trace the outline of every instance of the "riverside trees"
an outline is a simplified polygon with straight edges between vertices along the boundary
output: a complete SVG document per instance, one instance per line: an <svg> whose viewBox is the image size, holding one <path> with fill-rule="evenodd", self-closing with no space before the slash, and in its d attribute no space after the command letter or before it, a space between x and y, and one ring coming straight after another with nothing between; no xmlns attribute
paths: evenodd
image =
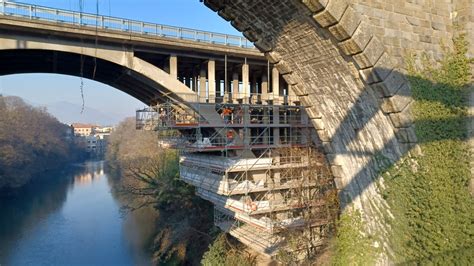
<svg viewBox="0 0 474 266"><path fill-rule="evenodd" d="M159 265L166 264L173 265L177 264L198 265L203 254L213 239L209 233L212 226L212 206L208 203L194 195L194 188L179 180L178 156L177 151L161 147L159 137L156 132L144 131L136 131L135 126L135 121L132 117L119 124L110 137L106 157L110 165L121 171L121 178L118 190L123 196L127 197L129 204L125 205L125 210L132 211L147 206L153 206L159 213L159 218L157 222L157 230L152 245L154 262Z"/></svg>
<svg viewBox="0 0 474 266"><path fill-rule="evenodd" d="M21 98L10 96L7 97L0 95L0 188L12 188L21 186L28 182L31 178L38 174L47 170L56 168L69 161L76 159L79 155L79 150L68 136L69 127L61 123L47 112L46 109L34 107L24 102Z"/></svg>

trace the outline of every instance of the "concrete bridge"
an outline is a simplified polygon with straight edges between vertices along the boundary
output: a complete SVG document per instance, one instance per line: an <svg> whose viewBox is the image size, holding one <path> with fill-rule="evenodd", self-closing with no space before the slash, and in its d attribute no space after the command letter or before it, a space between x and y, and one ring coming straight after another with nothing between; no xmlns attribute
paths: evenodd
<svg viewBox="0 0 474 266"><path fill-rule="evenodd" d="M58 73L92 78L117 88L151 105L171 99L181 103L223 101L224 97L239 99L242 104L253 94L260 94L268 100L295 94L308 115L325 155L341 199L342 208L353 207L362 211L365 217L375 217L385 205L375 185L381 165L379 157L392 163L408 152L417 152L416 139L411 113L411 90L404 73L404 58L411 52L425 52L434 58L439 58L443 50L442 43L450 46L456 24L460 24L470 40L474 39L473 26L474 19L472 2L460 0L448 1L397 1L295 0L276 1L264 0L205 0L204 4L228 21L254 44L257 50L244 39L238 37L105 17L44 9L3 2L0 7L0 75L37 72ZM368 230L385 231L383 220L368 219ZM474 51L472 43L469 53L472 58Z"/></svg>
<svg viewBox="0 0 474 266"><path fill-rule="evenodd" d="M216 92L220 93L221 81L228 77L227 83L243 77L256 83L257 76L267 72L267 59L245 39L241 37L128 20L91 15L8 2L0 2L0 50L1 65L0 75L37 72L73 75L94 79L121 90L148 104L152 104L161 99L173 97L184 102L178 95L193 95L201 91L200 97L214 97ZM209 91L198 89L200 85L206 86L206 80L209 80Z"/></svg>

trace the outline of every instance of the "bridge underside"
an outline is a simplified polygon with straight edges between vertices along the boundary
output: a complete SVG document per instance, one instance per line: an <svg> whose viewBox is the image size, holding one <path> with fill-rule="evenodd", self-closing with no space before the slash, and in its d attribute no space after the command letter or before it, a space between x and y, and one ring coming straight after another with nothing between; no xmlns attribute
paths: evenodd
<svg viewBox="0 0 474 266"><path fill-rule="evenodd" d="M147 104L154 104L159 100L165 90L157 90L158 85L152 86L152 80L143 81L147 77L140 77L140 74L124 67L101 59L93 58L88 56L71 53L46 50L0 50L0 75L35 73L45 73L69 75L94 80L111 86L118 89Z"/></svg>

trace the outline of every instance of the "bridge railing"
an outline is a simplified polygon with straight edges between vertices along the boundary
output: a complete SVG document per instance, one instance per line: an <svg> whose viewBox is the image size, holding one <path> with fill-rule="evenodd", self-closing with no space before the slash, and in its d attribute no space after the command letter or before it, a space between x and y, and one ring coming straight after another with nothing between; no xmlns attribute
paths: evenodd
<svg viewBox="0 0 474 266"><path fill-rule="evenodd" d="M51 8L35 5L4 1L0 0L0 15L2 15L52 22L69 24L84 27L89 27L133 33L170 38L180 39L217 44L247 48L254 48L253 44L244 37L219 33L203 31L192 29L152 23L100 15Z"/></svg>

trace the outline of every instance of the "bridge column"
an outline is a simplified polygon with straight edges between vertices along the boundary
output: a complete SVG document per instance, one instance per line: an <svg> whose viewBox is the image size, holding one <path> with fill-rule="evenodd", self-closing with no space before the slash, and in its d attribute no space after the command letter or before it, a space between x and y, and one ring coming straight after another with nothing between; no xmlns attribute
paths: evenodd
<svg viewBox="0 0 474 266"><path fill-rule="evenodd" d="M269 98L268 95L268 78L266 74L263 74L261 80L261 99L263 104L266 104Z"/></svg>
<svg viewBox="0 0 474 266"><path fill-rule="evenodd" d="M250 94L251 100L249 101L253 104L255 104L258 100L258 94L257 83L258 85L257 78L257 77L254 73L252 76L252 80L250 84Z"/></svg>
<svg viewBox="0 0 474 266"><path fill-rule="evenodd" d="M287 93L288 97L288 104L291 105L295 105L295 101L297 101L297 98L295 93L294 92L292 85L288 84L288 89Z"/></svg>
<svg viewBox="0 0 474 266"><path fill-rule="evenodd" d="M165 72L167 72L171 76L176 79L177 79L177 56L175 55L170 55L165 61L163 64L163 68Z"/></svg>
<svg viewBox="0 0 474 266"><path fill-rule="evenodd" d="M214 59L210 59L207 63L208 71L208 101L209 103L213 103L215 102L216 92L216 86L215 67L215 61Z"/></svg>
<svg viewBox="0 0 474 266"><path fill-rule="evenodd" d="M273 66L272 71L272 92L274 101L274 105L275 103L279 103L279 89L280 91L279 84L279 72L277 68Z"/></svg>
<svg viewBox="0 0 474 266"><path fill-rule="evenodd" d="M279 127L275 127L274 129L273 127L273 144L275 145L279 145L280 143L280 129ZM273 124L277 125L280 123L279 118L279 107L277 106L273 106Z"/></svg>
<svg viewBox="0 0 474 266"><path fill-rule="evenodd" d="M193 77L188 75L185 77L185 85L191 89L192 88L191 85Z"/></svg>
<svg viewBox="0 0 474 266"><path fill-rule="evenodd" d="M178 67L177 56L175 55L170 55L169 60L169 72L171 76L175 79L179 78L178 77Z"/></svg>
<svg viewBox="0 0 474 266"><path fill-rule="evenodd" d="M198 93L198 80L199 72L197 67L195 67L193 68L192 77L192 90L197 93Z"/></svg>
<svg viewBox="0 0 474 266"><path fill-rule="evenodd" d="M206 69L205 69L202 67L201 66L199 77L199 100L197 101L202 102L206 102L206 85L207 81L206 76Z"/></svg>
<svg viewBox="0 0 474 266"><path fill-rule="evenodd" d="M238 103L239 93L239 75L237 72L233 72L232 77L232 102L234 103Z"/></svg>
<svg viewBox="0 0 474 266"><path fill-rule="evenodd" d="M249 103L250 90L249 83L249 65L245 62L242 66L242 89L243 103Z"/></svg>

